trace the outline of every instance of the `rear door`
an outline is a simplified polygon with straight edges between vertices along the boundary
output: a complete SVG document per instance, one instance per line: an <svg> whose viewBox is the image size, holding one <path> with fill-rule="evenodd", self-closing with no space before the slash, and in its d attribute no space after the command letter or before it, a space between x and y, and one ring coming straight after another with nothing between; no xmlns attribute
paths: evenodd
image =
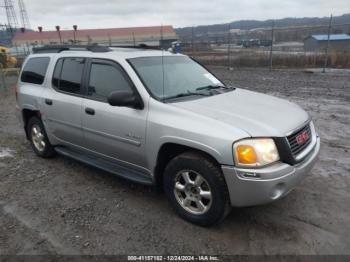
<svg viewBox="0 0 350 262"><path fill-rule="evenodd" d="M145 166L145 157L144 153L145 143L146 119L146 110L141 110L125 107L119 107L108 105L107 98L112 91L122 90L131 91L137 93L136 89L127 74L120 65L113 61L101 59L92 59L89 64L88 74L86 86L86 96L83 102L82 126L86 141L85 145L91 150L109 157L125 162L140 166Z"/></svg>
<svg viewBox="0 0 350 262"><path fill-rule="evenodd" d="M86 62L86 58L74 57L67 57L58 59L53 73L52 82L52 87L46 92L44 104L45 110L46 125L52 135L57 139L64 144L82 146L83 144L83 136L81 124L82 98L82 80Z"/></svg>

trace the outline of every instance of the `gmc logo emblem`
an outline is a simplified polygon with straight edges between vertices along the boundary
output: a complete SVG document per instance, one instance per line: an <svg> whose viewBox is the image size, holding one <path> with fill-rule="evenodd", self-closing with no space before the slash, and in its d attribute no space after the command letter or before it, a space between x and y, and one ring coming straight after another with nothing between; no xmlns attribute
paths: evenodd
<svg viewBox="0 0 350 262"><path fill-rule="evenodd" d="M303 144L309 139L309 135L307 131L304 131L296 137L296 141L298 145L302 145Z"/></svg>

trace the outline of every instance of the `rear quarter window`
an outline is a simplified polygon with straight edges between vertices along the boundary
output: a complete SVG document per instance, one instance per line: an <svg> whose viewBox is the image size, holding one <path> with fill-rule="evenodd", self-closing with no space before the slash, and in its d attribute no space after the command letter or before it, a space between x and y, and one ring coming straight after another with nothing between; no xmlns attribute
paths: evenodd
<svg viewBox="0 0 350 262"><path fill-rule="evenodd" d="M50 59L49 57L37 57L33 58L30 58L26 63L22 71L21 78L21 82L36 84L41 85L44 81L46 73Z"/></svg>

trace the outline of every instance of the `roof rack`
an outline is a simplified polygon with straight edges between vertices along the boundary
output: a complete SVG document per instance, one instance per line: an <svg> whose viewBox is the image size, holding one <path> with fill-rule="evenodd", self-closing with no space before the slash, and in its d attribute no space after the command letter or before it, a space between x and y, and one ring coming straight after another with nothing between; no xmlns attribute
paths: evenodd
<svg viewBox="0 0 350 262"><path fill-rule="evenodd" d="M33 48L33 53L59 53L63 51L70 51L68 50L77 51L82 51L101 52L107 52L112 51L109 47L105 46L95 45L45 45L45 46Z"/></svg>
<svg viewBox="0 0 350 262"><path fill-rule="evenodd" d="M140 44L136 45L113 45L109 47L118 48L128 48L139 49L156 50L161 50L163 49L159 46L150 46L146 44Z"/></svg>

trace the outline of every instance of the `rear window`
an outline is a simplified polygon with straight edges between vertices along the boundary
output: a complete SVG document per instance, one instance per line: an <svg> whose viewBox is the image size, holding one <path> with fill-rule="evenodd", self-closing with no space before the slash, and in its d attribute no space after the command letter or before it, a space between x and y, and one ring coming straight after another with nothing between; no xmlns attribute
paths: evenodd
<svg viewBox="0 0 350 262"><path fill-rule="evenodd" d="M46 73L50 59L47 57L38 57L34 58L30 58L25 65L22 71L21 77L21 81L23 82L41 85L44 81Z"/></svg>

